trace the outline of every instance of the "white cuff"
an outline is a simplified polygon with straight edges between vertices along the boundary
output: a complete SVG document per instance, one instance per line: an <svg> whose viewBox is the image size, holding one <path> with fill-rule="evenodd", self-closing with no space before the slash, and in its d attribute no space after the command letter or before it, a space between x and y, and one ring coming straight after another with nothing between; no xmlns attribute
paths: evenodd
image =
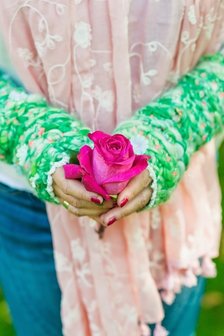
<svg viewBox="0 0 224 336"><path fill-rule="evenodd" d="M152 190L152 193L151 198L149 202L146 206L145 209L153 207L156 200L158 187L157 183L157 179L154 168L153 167L149 162L147 168L149 172L149 174L152 180L152 182L150 186Z"/></svg>
<svg viewBox="0 0 224 336"><path fill-rule="evenodd" d="M70 158L66 153L63 158L59 161L54 163L53 164L51 168L46 174L48 175L47 180L47 185L46 189L50 196L55 199L59 202L55 194L54 195L53 186L53 180L52 175L55 173L56 169L61 167L68 163L69 163Z"/></svg>

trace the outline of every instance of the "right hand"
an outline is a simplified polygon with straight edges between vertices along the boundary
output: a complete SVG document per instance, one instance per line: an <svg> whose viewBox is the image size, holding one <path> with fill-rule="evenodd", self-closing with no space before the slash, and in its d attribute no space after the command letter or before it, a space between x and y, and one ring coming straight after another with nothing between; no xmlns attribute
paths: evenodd
<svg viewBox="0 0 224 336"><path fill-rule="evenodd" d="M63 167L61 167L56 169L55 173L52 175L53 181L53 189L55 194L61 203L61 204L65 206L68 211L75 215L79 217L83 216L87 216L95 219L99 217L113 207L114 205L112 200L104 201L103 197L93 192L87 191L84 186L80 181L74 180L70 180L66 179L64 175L64 171Z"/></svg>

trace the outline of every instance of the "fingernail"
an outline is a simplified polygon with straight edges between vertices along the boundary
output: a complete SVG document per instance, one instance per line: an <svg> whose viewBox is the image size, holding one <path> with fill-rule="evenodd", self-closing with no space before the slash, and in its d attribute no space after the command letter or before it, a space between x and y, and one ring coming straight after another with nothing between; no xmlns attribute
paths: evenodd
<svg viewBox="0 0 224 336"><path fill-rule="evenodd" d="M113 224L115 221L116 223L117 218L116 217L112 217L114 218L111 218L107 224L107 226L109 226Z"/></svg>
<svg viewBox="0 0 224 336"><path fill-rule="evenodd" d="M93 203L100 204L102 203L101 200L95 197L92 197L91 200Z"/></svg>
<svg viewBox="0 0 224 336"><path fill-rule="evenodd" d="M126 198L122 200L120 204L120 207L124 207L127 203L128 202L128 198Z"/></svg>

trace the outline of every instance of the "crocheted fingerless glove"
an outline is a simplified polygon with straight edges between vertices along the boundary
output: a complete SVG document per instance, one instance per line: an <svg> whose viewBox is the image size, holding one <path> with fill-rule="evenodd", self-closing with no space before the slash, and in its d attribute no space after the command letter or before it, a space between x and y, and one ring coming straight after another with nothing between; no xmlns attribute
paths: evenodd
<svg viewBox="0 0 224 336"><path fill-rule="evenodd" d="M19 88L10 78L2 73L0 73L0 160L4 161L10 164L14 164L19 166L21 171L27 178L31 185L34 189L34 193L42 200L59 203L52 190L52 175L57 168L71 161L79 151L82 146L90 142L86 135L91 131L80 122L63 110L49 106L46 100L38 95L31 94L27 94L23 88Z"/></svg>
<svg viewBox="0 0 224 336"><path fill-rule="evenodd" d="M160 98L141 109L129 120L122 123L116 128L115 133L120 133L130 138L136 152L140 154L144 153L150 155L149 166L149 171L153 180L152 188L153 194L150 202L147 207L148 208L157 206L168 199L178 184L189 164L191 156L202 146L224 129L224 57L222 53L218 53L214 55L209 55L202 58L194 70L190 72L181 79L176 87L169 90Z"/></svg>

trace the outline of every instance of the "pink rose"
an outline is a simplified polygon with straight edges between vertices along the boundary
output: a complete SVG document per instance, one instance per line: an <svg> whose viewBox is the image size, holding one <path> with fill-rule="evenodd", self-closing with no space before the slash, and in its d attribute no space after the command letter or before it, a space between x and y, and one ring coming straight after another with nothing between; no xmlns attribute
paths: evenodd
<svg viewBox="0 0 224 336"><path fill-rule="evenodd" d="M120 134L110 135L97 130L96 132L89 134L89 138L93 141L94 145L93 149L86 145L81 148L77 157L80 165L71 164L67 164L64 166L65 176L68 179L80 179L88 191L92 191L102 195L105 199L109 199L111 195L117 195L123 190L131 179L147 168L147 161L150 157L146 155L135 155L131 143L127 138Z"/></svg>

